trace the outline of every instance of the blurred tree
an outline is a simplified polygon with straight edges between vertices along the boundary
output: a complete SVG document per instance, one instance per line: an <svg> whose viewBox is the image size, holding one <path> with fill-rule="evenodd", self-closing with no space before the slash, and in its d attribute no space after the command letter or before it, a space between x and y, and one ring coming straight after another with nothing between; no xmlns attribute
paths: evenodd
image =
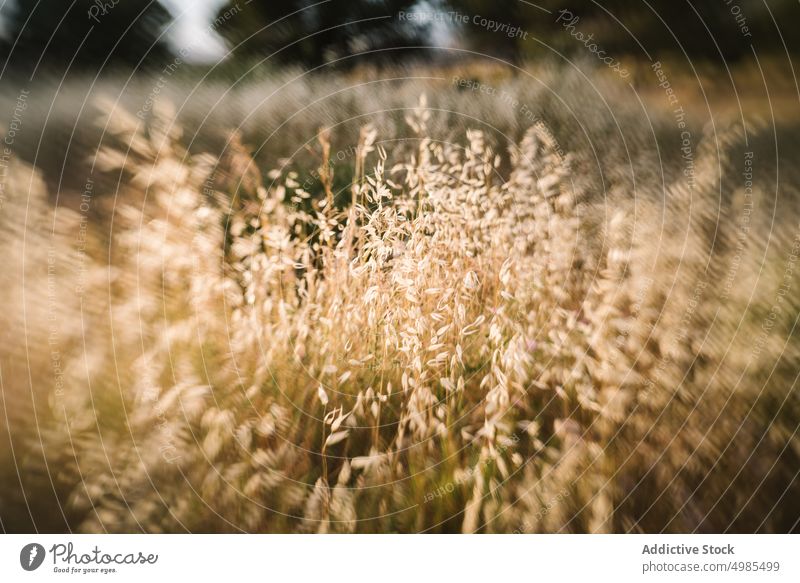
<svg viewBox="0 0 800 583"><path fill-rule="evenodd" d="M418 47L428 43L425 23L397 18L399 13L413 11L418 0L330 0L321 3L310 0L286 0L279 2L268 0L254 0L248 4L235 0L231 0L218 11L217 30L235 49L235 53L263 57L273 55L269 60L284 63L298 63L310 68L344 57L361 54L371 62L392 60L419 54L424 50ZM348 67L360 59L354 58L338 64ZM401 51L383 51L383 49L406 47Z"/></svg>
<svg viewBox="0 0 800 583"><path fill-rule="evenodd" d="M550 52L545 44L560 52L575 53L584 47L564 30L565 16L579 17L575 29L586 35L592 34L594 42L616 55L632 54L643 57L642 47L655 59L668 54L709 61L734 61L752 55L751 42L758 53L784 52L783 41L791 52L797 52L798 44L797 36L784 31L783 38L779 35L773 17L781 28L798 17L797 3L792 0L775 0L767 4L757 0L721 0L714 2L697 2L690 0L652 0L636 2L625 0L442 0L448 7L440 9L457 11L468 17L451 28L462 44L478 51L514 61L523 58L536 58ZM479 25L483 19L512 27L517 26L529 34L510 37L502 31Z"/></svg>
<svg viewBox="0 0 800 583"><path fill-rule="evenodd" d="M524 33L534 29L537 18L550 17L547 13L517 0L449 0L447 9L457 11L462 19L448 16L447 20L462 43L472 50L516 63L524 52ZM497 23L497 27L507 23L506 31L519 31L511 34L497 30L492 30L492 26L480 25L484 18L488 22Z"/></svg>
<svg viewBox="0 0 800 583"><path fill-rule="evenodd" d="M70 3L63 0L18 0L8 19L9 44L15 44L9 60L11 66L31 72L38 62L38 70L45 69L63 74L68 69L82 71L99 69L108 58L105 67L134 66L142 60L144 65L156 62L161 63L168 52L161 34L171 19L169 12L155 0L75 0Z"/></svg>

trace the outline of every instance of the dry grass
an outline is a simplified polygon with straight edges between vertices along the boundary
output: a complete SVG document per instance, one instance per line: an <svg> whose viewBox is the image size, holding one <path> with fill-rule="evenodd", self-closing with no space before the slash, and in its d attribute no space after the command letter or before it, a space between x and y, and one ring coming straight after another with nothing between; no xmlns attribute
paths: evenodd
<svg viewBox="0 0 800 583"><path fill-rule="evenodd" d="M335 132L321 130L309 147L320 160L320 197L302 188L304 178L290 165L278 165L263 178L237 137L220 159L184 150L171 110L157 111L145 130L134 116L110 105L105 145L95 157L96 170L119 180L111 220L89 231L83 255L75 252L74 229L81 216L62 210L57 232L38 230L44 246L57 248L58 289L71 290L80 276L84 293L57 302L64 389L51 394L35 435L71 528L86 531L438 532L785 531L796 528L799 407L794 389L800 354L796 340L798 224L766 224L769 209L758 207L742 236L743 191L733 185L719 202L720 185L740 167L741 131L732 130L697 146L695 188L689 191L681 180L632 197L621 179L600 193L577 171L590 163L579 154L564 154L554 132L537 122L509 152L497 151L481 131L468 130L459 142L437 141L430 128L437 115L422 98L406 115L411 136L402 144L385 150L374 127L364 125L352 150L352 176L344 193L336 187L336 164L329 164ZM36 193L35 211L49 217L43 187L25 184L25 168L18 162L17 211ZM27 344L41 362L41 382L52 388L53 376L43 341L29 334ZM24 371L4 371L4 393L28 383ZM34 308L26 329L47 328L48 311ZM10 269L4 293L19 293L18 279ZM28 260L41 272L45 255ZM608 175L624 176L622 160ZM784 185L784 199L797 199Z"/></svg>

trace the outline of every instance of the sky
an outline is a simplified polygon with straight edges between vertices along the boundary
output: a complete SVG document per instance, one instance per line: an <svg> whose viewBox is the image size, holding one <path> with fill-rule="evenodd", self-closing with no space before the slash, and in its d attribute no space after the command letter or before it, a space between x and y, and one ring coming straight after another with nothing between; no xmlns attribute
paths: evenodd
<svg viewBox="0 0 800 583"><path fill-rule="evenodd" d="M222 39L208 27L216 17L217 12L226 0L161 0L161 4L168 9L174 18L170 31L170 44L177 51L183 49L187 51L187 60L198 62L211 62L217 60L225 54L227 49Z"/></svg>

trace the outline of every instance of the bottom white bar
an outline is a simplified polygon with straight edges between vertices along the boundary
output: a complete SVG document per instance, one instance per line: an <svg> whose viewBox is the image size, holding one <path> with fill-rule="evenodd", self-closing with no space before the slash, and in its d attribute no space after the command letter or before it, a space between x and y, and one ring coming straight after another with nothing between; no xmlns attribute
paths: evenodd
<svg viewBox="0 0 800 583"><path fill-rule="evenodd" d="M593 581L800 581L799 539L789 535L507 535L481 536L445 535L0 535L0 581L101 580L119 582L151 580L160 581L173 577L196 577L201 581L254 577L269 581L375 582L540 580Z"/></svg>

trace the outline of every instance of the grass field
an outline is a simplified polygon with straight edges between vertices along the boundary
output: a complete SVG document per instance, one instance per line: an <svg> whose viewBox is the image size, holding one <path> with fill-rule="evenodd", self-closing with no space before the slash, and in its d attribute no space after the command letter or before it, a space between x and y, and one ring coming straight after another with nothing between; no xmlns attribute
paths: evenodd
<svg viewBox="0 0 800 583"><path fill-rule="evenodd" d="M775 63L731 72L736 94L722 72L687 72L663 63L674 101L652 67L635 67L631 86L585 64L573 71L546 64L510 72L483 65L310 76L289 71L267 79L192 85L184 76L60 88L34 87L4 171L0 243L8 263L0 276L4 446L0 466L3 528L112 532L251 531L264 532L784 532L796 530L800 515L797 317L800 301L796 89ZM20 93L9 91L0 106L11 110Z"/></svg>

